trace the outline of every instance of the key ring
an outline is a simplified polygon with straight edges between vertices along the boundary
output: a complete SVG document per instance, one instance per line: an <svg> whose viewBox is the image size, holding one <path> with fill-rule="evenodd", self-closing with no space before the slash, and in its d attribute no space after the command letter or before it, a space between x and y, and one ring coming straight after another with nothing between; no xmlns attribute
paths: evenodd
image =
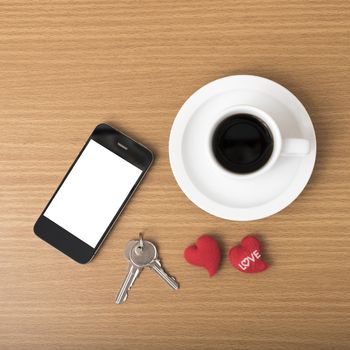
<svg viewBox="0 0 350 350"><path fill-rule="evenodd" d="M143 238L143 234L141 231L139 234L139 247L141 250L142 251L143 251L144 243Z"/></svg>

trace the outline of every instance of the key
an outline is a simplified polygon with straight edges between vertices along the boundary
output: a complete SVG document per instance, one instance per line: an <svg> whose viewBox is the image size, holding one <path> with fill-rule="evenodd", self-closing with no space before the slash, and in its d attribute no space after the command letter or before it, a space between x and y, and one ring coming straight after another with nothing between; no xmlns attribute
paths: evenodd
<svg viewBox="0 0 350 350"><path fill-rule="evenodd" d="M143 269L138 267L133 264L133 263L129 262L129 265L128 272L118 293L116 297L115 303L118 304L125 302L128 296L128 292L132 286L134 282L139 275L142 270Z"/></svg>
<svg viewBox="0 0 350 350"><path fill-rule="evenodd" d="M147 266L158 274L168 285L174 289L178 289L179 287L178 283L173 277L168 275L164 270L161 265L160 261L158 258L158 253L156 248L154 244L148 241L144 240L143 243L143 250L136 245L130 252L130 261L135 265L142 268Z"/></svg>
<svg viewBox="0 0 350 350"><path fill-rule="evenodd" d="M158 258L154 260L148 266L155 272L171 287L176 290L179 288L178 282L175 279L175 278L167 274L162 267L161 264L160 260Z"/></svg>
<svg viewBox="0 0 350 350"><path fill-rule="evenodd" d="M128 292L139 275L143 268L144 267L134 265L130 260L130 253L134 248L139 246L139 241L135 240L131 241L129 241L124 252L125 257L129 260L128 272L116 297L115 302L116 304L120 304L126 301L126 300L128 296Z"/></svg>
<svg viewBox="0 0 350 350"><path fill-rule="evenodd" d="M139 243L139 241L137 240L132 240L128 242L126 247L124 251L124 255L127 260L129 260L130 255L130 251L134 248L135 245Z"/></svg>
<svg viewBox="0 0 350 350"><path fill-rule="evenodd" d="M142 243L144 245L140 246L139 244L134 245L132 249L130 250L129 255L130 262L131 262L136 266L140 268L143 268L149 265L153 260L157 258L157 252L156 248L153 243L149 242L150 241L143 240Z"/></svg>

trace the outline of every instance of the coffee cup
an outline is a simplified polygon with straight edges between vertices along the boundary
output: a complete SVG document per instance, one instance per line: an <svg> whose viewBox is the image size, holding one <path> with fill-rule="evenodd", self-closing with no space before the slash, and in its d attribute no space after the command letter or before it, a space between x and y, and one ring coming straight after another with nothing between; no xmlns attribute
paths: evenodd
<svg viewBox="0 0 350 350"><path fill-rule="evenodd" d="M310 152L310 143L307 139L299 138L283 138L281 128L272 116L260 109L253 106L245 105L239 105L226 108L216 119L216 123L212 128L209 140L210 157L212 158L214 165L232 176L243 179L250 178L264 173L271 169L280 157L287 157L304 156Z"/></svg>

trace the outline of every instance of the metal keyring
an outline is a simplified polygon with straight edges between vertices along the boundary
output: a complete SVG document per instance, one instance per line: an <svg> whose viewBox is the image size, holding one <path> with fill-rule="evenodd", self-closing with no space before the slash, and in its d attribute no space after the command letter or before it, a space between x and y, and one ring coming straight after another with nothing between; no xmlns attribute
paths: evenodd
<svg viewBox="0 0 350 350"><path fill-rule="evenodd" d="M143 235L143 234L141 231L139 234L139 247L141 250L142 251L144 246Z"/></svg>

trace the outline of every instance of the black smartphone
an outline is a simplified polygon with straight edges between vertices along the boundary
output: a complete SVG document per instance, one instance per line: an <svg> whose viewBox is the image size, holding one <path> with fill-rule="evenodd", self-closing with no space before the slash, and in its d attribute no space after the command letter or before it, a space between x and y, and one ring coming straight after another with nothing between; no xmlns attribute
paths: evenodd
<svg viewBox="0 0 350 350"><path fill-rule="evenodd" d="M101 124L96 127L70 168L40 216L34 226L34 232L39 237L79 263L87 263L93 258L134 192L153 162L153 155L150 150L119 131L106 124Z"/></svg>

